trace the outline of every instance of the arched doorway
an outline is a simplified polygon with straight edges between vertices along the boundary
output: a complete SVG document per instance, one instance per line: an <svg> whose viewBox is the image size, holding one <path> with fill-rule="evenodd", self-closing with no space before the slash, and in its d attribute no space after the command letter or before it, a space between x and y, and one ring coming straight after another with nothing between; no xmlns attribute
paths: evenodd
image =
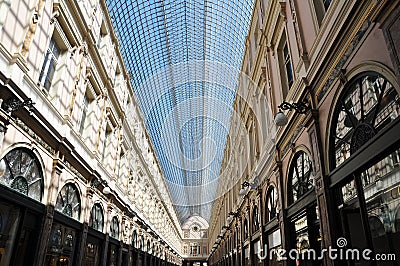
<svg viewBox="0 0 400 266"><path fill-rule="evenodd" d="M43 195L44 184L42 168L38 156L31 150L24 147L18 147L8 152L0 161L0 261L0 265L24 265L31 264L35 259L36 248L42 222L44 211L44 205L41 203Z"/></svg>

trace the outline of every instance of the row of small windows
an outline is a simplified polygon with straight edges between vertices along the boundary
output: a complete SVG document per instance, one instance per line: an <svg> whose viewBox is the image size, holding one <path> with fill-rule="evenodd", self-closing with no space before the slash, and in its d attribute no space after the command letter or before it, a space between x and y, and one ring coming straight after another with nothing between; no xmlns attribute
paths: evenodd
<svg viewBox="0 0 400 266"><path fill-rule="evenodd" d="M44 183L43 175L39 161L32 151L26 148L16 148L7 153L0 161L0 183L10 188L39 202L42 200ZM79 221L81 212L81 201L77 187L71 183L67 183L60 191L57 198L55 209L65 215ZM89 226L99 231L103 231L104 227L104 216L102 207L99 203L95 203L92 208L89 222ZM119 224L118 219L115 215L112 219L110 226L111 237L118 238L119 234Z"/></svg>
<svg viewBox="0 0 400 266"><path fill-rule="evenodd" d="M58 66L63 50L57 42L57 37L53 36L50 40L45 56L43 64L40 72L38 84L43 90L44 92L49 94L55 75L58 70ZM92 103L98 97L100 93L91 83L90 80L84 93L83 98L79 104L80 112L77 123L77 130L79 134L83 136L83 134L90 124L88 118L94 110ZM115 81L117 86L122 85L120 81L121 77L121 72L118 65L116 68L116 74ZM129 97L127 97L126 102L129 103L130 101ZM101 38L105 35L100 34ZM118 91L117 94L121 92Z"/></svg>
<svg viewBox="0 0 400 266"><path fill-rule="evenodd" d="M311 174L311 164L308 156L305 152L301 151L296 153L290 168L291 176L290 188L292 197L290 202L294 202L313 189L313 184L310 178ZM267 223L277 218L278 212L278 201L276 188L274 186L270 186L267 191L266 201L266 221ZM258 208L256 205L253 209L252 218L252 232L254 233L260 229L260 220ZM244 221L244 237L246 240L249 236L249 232L247 222L247 218Z"/></svg>
<svg viewBox="0 0 400 266"><path fill-rule="evenodd" d="M3 174L1 180L2 183L23 194L27 195L40 202L43 188L43 176L40 169L40 165L37 159L28 149L22 148L11 150L0 162L5 165ZM310 181L311 165L309 158L303 151L296 154L291 167L293 199L294 201L313 188ZM59 193L56 204L55 209L67 216L79 220L81 211L81 202L78 190L74 184L70 183L64 186ZM103 231L104 221L104 217L102 208L100 204L96 203L92 208L89 222L89 226L99 231ZM268 191L267 196L267 211L268 220L275 218L277 214L277 195L275 187L271 187ZM113 217L111 225L111 232L116 238L119 233L117 217ZM255 232L259 229L258 210L256 206L253 211L253 226Z"/></svg>
<svg viewBox="0 0 400 266"><path fill-rule="evenodd" d="M3 174L1 177L1 183L7 186L38 201L41 201L43 186L43 176L40 169L40 165L36 157L27 149L23 148L19 148L11 151L1 160L1 164L5 165ZM291 167L292 177L292 183L293 199L296 200L313 187L310 181L311 165L309 158L303 151L296 154ZM58 195L55 208L65 215L73 218L79 221L81 210L81 202L77 188L74 184L69 183L62 188ZM96 203L93 207L90 215L89 226L99 231L103 231L104 221L104 217L102 208L100 204ZM275 187L272 187L268 190L267 197L268 220L273 219L277 213L277 195ZM257 224L254 224L254 230L259 230L258 218L252 220ZM258 210L256 206L253 212L256 218L258 216ZM116 225L112 223L111 227ZM114 226L112 231L116 230Z"/></svg>

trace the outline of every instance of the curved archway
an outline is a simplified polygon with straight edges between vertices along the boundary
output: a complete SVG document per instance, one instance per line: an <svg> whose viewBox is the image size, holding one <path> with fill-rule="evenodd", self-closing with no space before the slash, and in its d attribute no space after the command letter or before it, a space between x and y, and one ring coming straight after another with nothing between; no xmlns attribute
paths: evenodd
<svg viewBox="0 0 400 266"><path fill-rule="evenodd" d="M396 232L400 232L400 204L398 208L397 207L397 211L396 213L394 222L395 224L395 230Z"/></svg>
<svg viewBox="0 0 400 266"><path fill-rule="evenodd" d="M351 79L341 93L333 112L330 133L329 155L330 159L329 163L331 170L339 166L360 148L375 136L380 131L396 118L399 113L395 111L396 104L399 100L399 96L393 85L382 75L376 72L371 71L367 71L358 74Z"/></svg>
<svg viewBox="0 0 400 266"><path fill-rule="evenodd" d="M117 216L114 216L111 221L110 226L110 236L117 239L119 238L119 221Z"/></svg>
<svg viewBox="0 0 400 266"><path fill-rule="evenodd" d="M0 161L0 183L12 189L37 201L41 201L44 189L43 172L40 162L37 156L30 149L19 147L8 152Z"/></svg>
<svg viewBox="0 0 400 266"><path fill-rule="evenodd" d="M248 222L246 218L244 218L243 227L244 239L247 239L249 237Z"/></svg>
<svg viewBox="0 0 400 266"><path fill-rule="evenodd" d="M310 158L306 152L302 151L297 151L294 155L290 164L289 172L288 177L288 203L291 204L295 202L313 188L312 169L312 164Z"/></svg>
<svg viewBox="0 0 400 266"><path fill-rule="evenodd" d="M266 217L266 222L269 222L277 217L278 213L277 208L278 198L277 200L278 195L275 186L271 185L268 189L267 191L266 198L266 203L265 205L267 209L265 213Z"/></svg>
<svg viewBox="0 0 400 266"><path fill-rule="evenodd" d="M58 195L55 207L55 211L56 210L68 216L77 220L81 219L80 218L81 208L81 202L79 193L77 188L75 184L71 183L67 183L60 191Z"/></svg>
<svg viewBox="0 0 400 266"><path fill-rule="evenodd" d="M101 232L103 231L104 223L104 218L103 209L100 203L95 203L92 208L91 211L89 221L89 227L90 227Z"/></svg>
<svg viewBox="0 0 400 266"><path fill-rule="evenodd" d="M259 216L259 214L258 207L256 206L253 207L252 222L252 233L254 233L260 229Z"/></svg>
<svg viewBox="0 0 400 266"><path fill-rule="evenodd" d="M376 216L371 216L367 219L369 219L369 224L371 232L372 237L375 238L382 236L386 234L384 225L380 219Z"/></svg>

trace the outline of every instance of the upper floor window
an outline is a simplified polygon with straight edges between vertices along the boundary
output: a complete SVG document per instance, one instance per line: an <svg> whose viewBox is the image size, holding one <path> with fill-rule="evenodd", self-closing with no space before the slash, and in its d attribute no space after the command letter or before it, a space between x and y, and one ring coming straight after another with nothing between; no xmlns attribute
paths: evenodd
<svg viewBox="0 0 400 266"><path fill-rule="evenodd" d="M89 223L89 227L99 231L103 231L104 221L104 217L102 208L100 204L98 203L97 203L93 205L90 216Z"/></svg>
<svg viewBox="0 0 400 266"><path fill-rule="evenodd" d="M320 26L325 15L333 0L313 0L315 12L318 22L318 23Z"/></svg>
<svg viewBox="0 0 400 266"><path fill-rule="evenodd" d="M294 80L293 70L291 57L289 44L286 37L286 33L284 32L283 32L278 48L278 53L279 65L281 81L282 91L282 99L285 99L290 89L293 84Z"/></svg>
<svg viewBox="0 0 400 266"><path fill-rule="evenodd" d="M88 113L90 101L88 96L86 92L82 103L82 110L80 118L78 122L79 132L81 134L83 133L85 126L85 122L88 115Z"/></svg>
<svg viewBox="0 0 400 266"><path fill-rule="evenodd" d="M292 161L289 171L289 186L290 184L289 191L290 203L294 203L296 201L304 195L313 188L313 181L311 175L312 171L311 162L309 157L304 151L298 151L295 155Z"/></svg>
<svg viewBox="0 0 400 266"><path fill-rule="evenodd" d="M69 183L64 186L61 190L58 195L57 200L55 207L55 209L68 216L73 218L79 221L81 208L81 203L78 190L74 184Z"/></svg>
<svg viewBox="0 0 400 266"><path fill-rule="evenodd" d="M340 165L361 147L376 135L382 129L399 116L400 110L400 99L396 90L393 86L386 78L379 74L374 72L364 72L355 77L352 81L349 82L339 99L334 111L333 115L331 131L330 158L332 158L330 162L332 169Z"/></svg>
<svg viewBox="0 0 400 266"><path fill-rule="evenodd" d="M0 183L14 190L38 201L41 201L43 190L43 176L40 164L38 159L31 151L25 148L16 148L6 154L0 161Z"/></svg>
<svg viewBox="0 0 400 266"><path fill-rule="evenodd" d="M56 68L58 60L60 56L61 50L60 48L54 40L53 37L50 41L50 43L46 53L43 65L40 73L39 80L39 84L40 86L45 88L46 91L49 91L50 89Z"/></svg>
<svg viewBox="0 0 400 266"><path fill-rule="evenodd" d="M288 42L285 42L284 46L283 47L283 55L285 67L286 72L286 76L289 88L292 86L293 82L293 75L292 64L290 55L289 51Z"/></svg>
<svg viewBox="0 0 400 266"><path fill-rule="evenodd" d="M102 157L102 159L103 163L108 154L107 153L109 152L108 149L107 149L110 144L111 140L112 129L107 124L105 135L103 146Z"/></svg>
<svg viewBox="0 0 400 266"><path fill-rule="evenodd" d="M102 48L102 43L104 38L107 34L107 29L105 25L104 20L103 20L101 24L100 30L97 42L97 48L100 49Z"/></svg>
<svg viewBox="0 0 400 266"><path fill-rule="evenodd" d="M272 186L268 189L266 203L267 208L266 219L267 223L268 222L277 217L278 213L277 208L277 195L276 188Z"/></svg>

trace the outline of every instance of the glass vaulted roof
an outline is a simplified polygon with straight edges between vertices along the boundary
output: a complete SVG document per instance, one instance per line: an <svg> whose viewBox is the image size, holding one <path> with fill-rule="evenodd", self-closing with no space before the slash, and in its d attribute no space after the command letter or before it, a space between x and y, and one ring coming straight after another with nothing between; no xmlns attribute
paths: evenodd
<svg viewBox="0 0 400 266"><path fill-rule="evenodd" d="M212 203L216 196L216 190L230 121L247 34L254 2L253 0L225 0L131 1L106 0L113 23L118 36L121 52L131 77L131 82L148 131L157 156L165 177L181 223L194 214L210 220Z"/></svg>

